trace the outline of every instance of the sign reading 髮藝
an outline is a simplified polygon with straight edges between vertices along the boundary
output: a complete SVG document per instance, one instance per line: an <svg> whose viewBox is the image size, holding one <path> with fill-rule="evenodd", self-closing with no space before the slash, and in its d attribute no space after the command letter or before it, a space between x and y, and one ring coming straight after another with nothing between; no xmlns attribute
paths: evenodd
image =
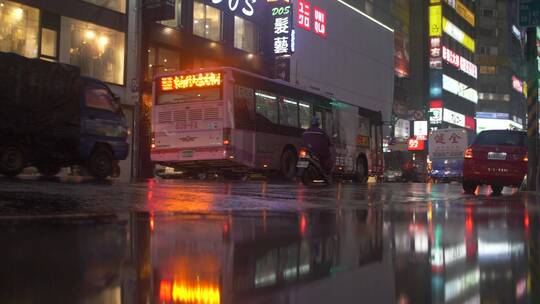
<svg viewBox="0 0 540 304"><path fill-rule="evenodd" d="M273 52L275 56L291 55L294 51L294 30L293 23L292 4L284 4L271 5L271 19L272 23L273 39Z"/></svg>

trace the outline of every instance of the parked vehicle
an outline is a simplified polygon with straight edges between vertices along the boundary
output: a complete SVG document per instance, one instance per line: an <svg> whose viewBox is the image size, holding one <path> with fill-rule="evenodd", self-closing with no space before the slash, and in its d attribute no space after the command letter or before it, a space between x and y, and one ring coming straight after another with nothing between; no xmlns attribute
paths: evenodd
<svg viewBox="0 0 540 304"><path fill-rule="evenodd" d="M393 151L391 152L387 152L384 157L385 161L384 181L389 182L413 182L419 180L417 169L412 160L409 151Z"/></svg>
<svg viewBox="0 0 540 304"><path fill-rule="evenodd" d="M527 136L525 132L504 130L491 130L481 132L471 146L465 151L464 160L463 188L466 193L471 194L475 192L478 185L486 184L491 185L493 193L497 195L501 193L504 186L520 187L527 172L528 163L527 146Z"/></svg>
<svg viewBox="0 0 540 304"><path fill-rule="evenodd" d="M451 128L447 129L441 129L431 132L429 138L429 158L431 162L431 169L428 176L435 182L440 182L461 181L463 176L463 157L464 153L471 141L472 135L463 129L458 129Z"/></svg>
<svg viewBox="0 0 540 304"><path fill-rule="evenodd" d="M80 70L74 66L35 59L30 59L11 53L0 52L0 121L0 174L12 177L20 174L25 167L35 166L43 176L53 176L59 173L61 167L76 166L85 167L92 176L101 179L119 173L118 161L126 158L128 154L127 131L127 123L118 100L104 83L95 79L80 76Z"/></svg>
<svg viewBox="0 0 540 304"><path fill-rule="evenodd" d="M304 185L309 186L319 184L323 184L327 185L331 184L332 180L331 174L325 171L319 159L310 149L306 148L301 148L298 158L297 166L297 175L301 180Z"/></svg>

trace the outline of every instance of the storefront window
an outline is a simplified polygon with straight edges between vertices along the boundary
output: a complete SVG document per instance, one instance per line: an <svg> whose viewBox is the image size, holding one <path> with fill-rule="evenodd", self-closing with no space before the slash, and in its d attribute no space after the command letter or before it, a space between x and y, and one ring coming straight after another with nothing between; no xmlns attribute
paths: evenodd
<svg viewBox="0 0 540 304"><path fill-rule="evenodd" d="M124 59L125 55L124 40L124 33L89 23L65 17L62 17L62 26L60 43L61 45L60 49L61 61L66 62L80 67L82 74L96 78L103 81L118 84L124 84Z"/></svg>
<svg viewBox="0 0 540 304"><path fill-rule="evenodd" d="M254 53L258 51L258 35L257 30L255 24L242 18L235 16L235 28L234 47L249 52Z"/></svg>
<svg viewBox="0 0 540 304"><path fill-rule="evenodd" d="M198 1L194 1L193 24L193 34L210 40L217 41L221 41L221 11L215 8Z"/></svg>
<svg viewBox="0 0 540 304"><path fill-rule="evenodd" d="M87 2L113 10L123 13L127 12L126 11L126 0L82 0L86 2Z"/></svg>
<svg viewBox="0 0 540 304"><path fill-rule="evenodd" d="M166 73L170 73L174 72L179 71L180 65L180 52L172 49L162 48L155 48L153 47L148 49L148 69L147 80L151 81L154 76Z"/></svg>
<svg viewBox="0 0 540 304"><path fill-rule="evenodd" d="M13 52L27 57L34 58L38 56L38 43L39 21L39 10L34 8L9 1L2 0L0 3L0 51L5 52Z"/></svg>
<svg viewBox="0 0 540 304"><path fill-rule="evenodd" d="M53 58L57 57L57 32L49 29L44 28L42 29L41 46L41 55L44 56Z"/></svg>
<svg viewBox="0 0 540 304"><path fill-rule="evenodd" d="M170 20L164 20L160 22L162 24L166 26L175 28L176 27L180 27L182 26L181 21L181 12L182 0L175 0L175 18Z"/></svg>

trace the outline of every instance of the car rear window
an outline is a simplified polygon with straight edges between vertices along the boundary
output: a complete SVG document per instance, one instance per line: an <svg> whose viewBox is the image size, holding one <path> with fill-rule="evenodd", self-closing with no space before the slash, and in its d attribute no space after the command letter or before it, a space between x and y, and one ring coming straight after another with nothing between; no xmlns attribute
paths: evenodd
<svg viewBox="0 0 540 304"><path fill-rule="evenodd" d="M522 147L526 146L526 135L520 132L500 131L486 131L479 134L476 139L475 142L476 145L504 146L511 146Z"/></svg>

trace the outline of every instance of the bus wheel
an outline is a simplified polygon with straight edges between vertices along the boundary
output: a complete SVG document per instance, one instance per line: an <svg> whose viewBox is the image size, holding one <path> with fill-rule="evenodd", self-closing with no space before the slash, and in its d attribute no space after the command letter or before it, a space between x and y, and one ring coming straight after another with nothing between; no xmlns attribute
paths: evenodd
<svg viewBox="0 0 540 304"><path fill-rule="evenodd" d="M283 152L281 159L281 170L280 168L281 175L284 179L289 180L289 181L294 179L296 175L296 155L293 150L289 149L288 149Z"/></svg>
<svg viewBox="0 0 540 304"><path fill-rule="evenodd" d="M356 169L355 172L354 181L358 183L364 183L366 182L368 177L367 170L366 162L361 158L360 157L357 161Z"/></svg>
<svg viewBox="0 0 540 304"><path fill-rule="evenodd" d="M22 149L15 145L8 144L0 147L0 174L3 174L9 177L14 177L21 173L25 166L25 157Z"/></svg>

